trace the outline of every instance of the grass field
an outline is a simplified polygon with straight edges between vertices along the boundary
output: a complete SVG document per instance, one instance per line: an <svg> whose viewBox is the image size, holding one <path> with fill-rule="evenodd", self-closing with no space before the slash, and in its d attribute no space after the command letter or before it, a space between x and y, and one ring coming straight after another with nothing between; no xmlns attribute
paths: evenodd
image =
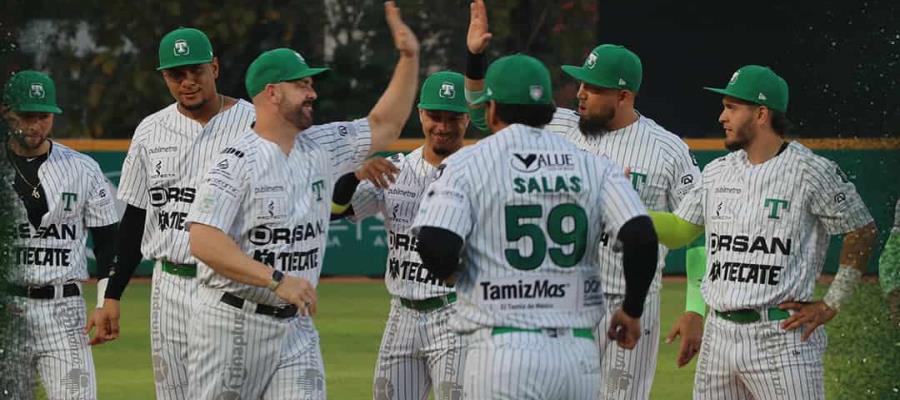
<svg viewBox="0 0 900 400"><path fill-rule="evenodd" d="M382 282L378 280L363 282L330 282L326 280L319 287L319 313L315 320L322 342L322 349L326 370L329 399L371 399L372 373L388 309L388 296ZM153 379L149 347L149 283L133 283L128 289L122 302L122 336L119 340L94 348L94 355L98 378L99 399L129 399L137 400L154 398ZM681 369L675 367L676 342L670 345L661 342L659 360L651 399L690 399L693 381L694 362ZM682 310L684 282L670 281L663 284L661 316L662 320L661 332L664 336ZM95 298L95 285L86 285L85 297L91 304ZM833 332L839 325L840 318L829 325L830 336L842 336ZM888 364L887 376L897 373L897 364ZM833 341L830 337L829 354L832 350Z"/></svg>

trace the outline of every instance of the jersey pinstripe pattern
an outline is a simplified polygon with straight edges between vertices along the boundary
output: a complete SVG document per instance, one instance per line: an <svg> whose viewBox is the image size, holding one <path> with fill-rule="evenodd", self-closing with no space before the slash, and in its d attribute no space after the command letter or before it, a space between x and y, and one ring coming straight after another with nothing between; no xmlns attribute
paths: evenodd
<svg viewBox="0 0 900 400"><path fill-rule="evenodd" d="M452 321L458 330L469 331L482 327L509 326L524 328L553 327L593 327L603 314L598 278L599 262L597 253L585 250L597 245L603 232L615 237L623 223L647 212L626 180L620 168L608 160L580 150L564 139L540 129L514 124L472 146L466 147L446 159L438 178L428 189L413 227L433 226L449 230L464 238L466 244L463 252L464 264L456 285L459 297L457 318ZM573 240L560 238L567 234L577 235ZM518 279L533 286L521 287ZM536 290L534 286L558 288ZM548 234L555 236L556 242L547 239ZM517 268L512 266L513 262L524 264Z"/></svg>
<svg viewBox="0 0 900 400"><path fill-rule="evenodd" d="M708 257L707 274L702 284L703 296L709 306L720 311L774 306L783 301L810 301L812 297L816 279L823 267L830 235L845 233L866 225L873 220L852 183L834 162L817 155L797 142L791 142L782 154L760 165L750 165L744 151L737 151L712 161L702 174L702 189L692 191L676 212L678 216L692 223L705 225Z"/></svg>
<svg viewBox="0 0 900 400"><path fill-rule="evenodd" d="M579 115L573 110L559 108L546 129L559 134L591 153L607 157L623 168L631 168L631 182L647 209L657 211L674 211L682 199L699 180L700 171L685 142L647 117L640 115L637 121L626 127L597 136L585 136L578 127ZM600 253L605 294L625 295L625 283L622 268L622 254L612 250L615 239L606 236L601 240ZM651 294L661 289L661 277L668 249L660 244L657 272L650 289Z"/></svg>
<svg viewBox="0 0 900 400"><path fill-rule="evenodd" d="M592 154L602 155L610 158L623 169L630 168L632 185L646 208L657 211L673 211L683 198L700 179L700 172L687 146L680 138L664 129L651 119L641 115L629 126L597 136L584 135L578 126L580 116L573 110L558 108L552 121L545 128L561 135ZM624 273L622 269L622 254L614 250L615 239L604 236L599 247L603 287L606 297L608 313L596 330L602 361L603 395L605 399L648 399L655 373L659 346L658 340L640 340L632 350L625 350L606 338L611 315L620 305L625 293ZM659 334L659 291L661 287L661 277L668 249L660 244L657 270L645 302L645 310L641 317L641 325L645 338L657 338Z"/></svg>
<svg viewBox="0 0 900 400"><path fill-rule="evenodd" d="M34 382L33 371L37 372L49 399L96 399L96 378L91 350L87 337L82 330L86 323L87 310L82 296L62 297L62 285L68 282L81 282L88 278L86 251L87 228L110 225L117 222L118 218L110 187L95 160L53 141L49 156L38 169L38 176L45 193L48 209L37 228L33 227L28 220L24 205L17 199L13 204L17 218L10 234L13 247L15 266L11 271L10 282L24 286L39 286L54 285L57 296L52 299L16 298L15 305L21 308L25 332L24 357L27 382ZM10 175L3 180L11 193L14 176Z"/></svg>
<svg viewBox="0 0 900 400"><path fill-rule="evenodd" d="M418 300L444 295L454 290L432 276L427 270L421 267L421 260L415 249L415 240L409 229L417 213L421 199L426 187L434 180L436 168L424 160L422 146L407 155L396 154L390 158L400 171L395 182L386 191L378 188L368 181L361 182L351 200L355 215L350 219L356 221L379 213L383 214L385 227L388 232L388 243L389 251L385 279L386 286L391 295Z"/></svg>
<svg viewBox="0 0 900 400"><path fill-rule="evenodd" d="M191 314L191 303L195 295L197 284L195 279L162 272L160 260L181 264L197 263L189 251L189 237L185 225L185 218L192 203L203 174L228 143L234 140L248 128L256 116L252 104L240 99L236 104L215 116L204 126L180 113L175 103L145 118L137 127L122 169L118 195L120 199L132 205L146 210L145 228L142 237L142 253L145 258L157 260L152 278L151 295L151 352L157 398L163 400L186 399L189 374L186 369L188 325Z"/></svg>
<svg viewBox="0 0 900 400"><path fill-rule="evenodd" d="M188 216L188 223L201 223L218 228L230 236L248 256L290 275L307 279L313 286L317 285L325 250L329 224L331 194L337 177L357 169L368 154L371 146L371 133L367 118L311 127L298 135L289 154L285 155L278 145L262 138L250 129L219 156L205 176ZM324 374L317 334L310 318L297 316L283 319L254 314L255 304L286 305L272 291L232 281L220 275L201 262L199 268L199 301L194 303L190 330L204 334L188 336L191 398L253 398L272 399L289 398L324 399L326 394ZM244 308L238 309L219 301L224 291L245 299Z"/></svg>
<svg viewBox="0 0 900 400"><path fill-rule="evenodd" d="M852 184L835 163L815 154L797 142L791 142L781 154L759 165L751 165L742 149L708 163L703 173L701 187L691 191L676 211L678 216L692 223L705 225L707 245L707 272L701 287L705 301L714 310L757 309L763 317L761 322L740 324L725 320L712 311L707 321L695 376L694 399L744 399L755 398L778 399L824 399L823 372L822 362L826 344L824 328L820 326L806 342L799 340L803 330L786 331L779 326L783 321L768 321L766 309L785 301L811 301L816 279L822 269L830 235L849 232L871 222L872 218Z"/></svg>
<svg viewBox="0 0 900 400"><path fill-rule="evenodd" d="M463 338L448 328L448 322L456 310L450 305L431 311L417 311L402 306L398 298L419 300L445 295L455 291L424 268L415 247L415 238L409 229L417 213L422 196L427 186L434 180L436 169L423 158L423 148L419 147L407 155L395 154L390 159L400 170L395 182L385 190L376 187L369 181L361 182L351 201L355 215L349 219L356 221L381 213L388 235L389 251L385 276L385 284L390 294L394 297L376 363L373 396L374 400L425 399L433 386L436 399L463 398L462 375L465 357Z"/></svg>

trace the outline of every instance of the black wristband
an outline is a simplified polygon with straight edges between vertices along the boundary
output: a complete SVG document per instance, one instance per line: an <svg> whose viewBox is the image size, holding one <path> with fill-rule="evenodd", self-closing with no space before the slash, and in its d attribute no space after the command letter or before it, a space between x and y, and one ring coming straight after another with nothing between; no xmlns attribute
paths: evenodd
<svg viewBox="0 0 900 400"><path fill-rule="evenodd" d="M472 80L484 80L486 69L486 58L484 53L474 54L467 50L467 62L465 74L466 77Z"/></svg>

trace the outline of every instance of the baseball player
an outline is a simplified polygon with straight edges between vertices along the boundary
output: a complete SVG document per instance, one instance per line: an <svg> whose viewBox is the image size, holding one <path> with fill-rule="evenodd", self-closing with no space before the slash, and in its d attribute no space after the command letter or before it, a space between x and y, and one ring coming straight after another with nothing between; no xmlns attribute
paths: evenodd
<svg viewBox="0 0 900 400"><path fill-rule="evenodd" d="M190 206L194 202L202 175L228 144L240 136L254 121L253 104L217 93L216 80L219 73L219 64L208 38L203 32L192 28L177 28L163 37L159 46L159 70L175 102L142 120L136 129L123 166L117 196L128 204L120 228L118 265L109 281L102 310L112 336L118 336L119 300L134 270L143 257L154 260L150 312L151 349L157 399L186 399L188 386L187 355L188 321L191 317L190 304L196 293L196 259L191 255L185 221Z"/></svg>
<svg viewBox="0 0 900 400"><path fill-rule="evenodd" d="M693 189L673 214L655 213L661 241L674 249L706 229L708 266L702 285L703 296L711 311L705 327L695 378L694 399L824 399L823 356L826 344L825 331L818 327L832 319L846 302L864 271L877 234L872 218L852 184L836 163L817 155L798 143L783 140L790 124L785 115L788 103L788 83L769 68L750 64L736 71L724 89L706 88L723 96L723 110L719 118L725 131L725 146L733 152L708 164L702 175L702 188ZM813 301L816 278L822 270L830 235L844 234L839 270L823 300Z"/></svg>
<svg viewBox="0 0 900 400"><path fill-rule="evenodd" d="M623 46L604 44L596 47L587 56L583 66L561 66L564 72L580 81L578 110L559 108L545 129L563 136L584 150L609 158L629 172L628 177L646 207L651 210L673 211L688 191L699 181L700 171L686 144L677 136L634 109L634 102L642 82L642 65L638 56ZM643 340L632 350L613 345L601 335L598 341L601 355L603 382L603 399L648 399L656 369L659 340ZM615 239L604 235L599 245L603 287L608 313L598 326L598 333L608 329L609 318L622 301L625 291L621 253L615 250ZM680 367L688 363L699 349L705 308L698 290L688 290L685 312L674 325L667 338L670 342L677 336L683 337L676 364ZM476 92L466 94L470 98L477 96L482 85L484 52L490 39L483 0L473 3L467 40L471 68L467 72L467 88ZM646 337L659 338L659 293L668 248L660 245L657 271L648 296L641 322ZM704 265L693 260L688 266L690 287L696 288L698 279L692 279L695 271ZM482 125L483 117L472 116L476 125Z"/></svg>
<svg viewBox="0 0 900 400"><path fill-rule="evenodd" d="M463 75L455 72L444 71L431 74L421 86L418 112L425 139L424 144L407 155L396 154L388 160L378 158L371 160L359 171L342 176L336 185L334 195L336 211L356 222L366 217L381 213L388 232L389 253L384 283L392 297L390 312L383 336L376 365L373 391L375 400L402 399L426 399L433 385L435 399L461 399L464 356L462 337L448 328L448 321L454 313L455 290L424 268L415 247L415 238L409 231L425 189L434 179L437 166L447 157L461 148L469 121L467 104L463 94ZM384 182L384 171L393 182ZM361 183L357 176L372 178Z"/></svg>
<svg viewBox="0 0 900 400"><path fill-rule="evenodd" d="M439 169L437 180L428 187L412 229L417 232L418 250L426 267L440 279L455 281L459 298L451 325L457 331L470 333L463 388L470 398L596 399L599 393L600 361L592 330L605 314L597 253L587 250L598 244L604 231L623 242L627 292L621 308L614 313L608 335L630 349L641 335L639 321L657 260L657 241L644 207L619 168L608 160L583 151L561 137L541 129L555 114L549 73L541 62L524 54L500 58L487 69L484 95L473 103L486 105L486 121L493 135L449 157Z"/></svg>
<svg viewBox="0 0 900 400"><path fill-rule="evenodd" d="M898 200L895 206L894 224L889 237L886 242L879 261L879 282L885 294L892 318L896 326L900 327L900 200Z"/></svg>
<svg viewBox="0 0 900 400"><path fill-rule="evenodd" d="M10 78L3 91L2 114L11 129L2 154L12 167L4 169L3 184L17 193L19 199L13 203L15 219L6 237L12 244L10 259L13 265L9 279L15 306L21 314L25 333L23 375L19 388L8 388L32 398L35 387L34 370L38 372L44 391L49 399L96 399L96 377L89 343L85 301L81 296L82 282L88 279L86 244L88 233L92 234L99 275L104 277L113 261L117 214L109 185L97 163L87 156L48 139L56 115L63 111L57 106L55 84L48 75L35 71L21 71ZM95 343L102 343L105 338L97 336Z"/></svg>
<svg viewBox="0 0 900 400"><path fill-rule="evenodd" d="M397 136L408 118L417 87L418 43L412 31L403 23L393 2L385 3L387 21L401 55L390 84L367 118L316 126L312 126L312 104L316 97L312 78L326 69L309 67L297 52L284 48L264 52L249 66L245 82L258 116L254 126L222 153L207 174L189 214L191 251L200 261L200 282L190 324L189 349L190 397L205 399L222 398L325 399L325 380L317 333L310 316L316 310L316 288L326 246L332 189L338 177L357 168L370 153L384 150Z"/></svg>

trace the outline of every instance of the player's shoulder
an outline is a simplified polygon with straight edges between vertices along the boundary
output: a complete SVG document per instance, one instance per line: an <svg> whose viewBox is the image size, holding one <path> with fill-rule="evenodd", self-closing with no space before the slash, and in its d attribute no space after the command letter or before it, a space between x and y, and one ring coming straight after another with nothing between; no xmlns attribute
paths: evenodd
<svg viewBox="0 0 900 400"><path fill-rule="evenodd" d="M580 115L574 110L562 107L557 107L552 119L544 128L555 133L564 133L573 129L577 130L580 117Z"/></svg>
<svg viewBox="0 0 900 400"><path fill-rule="evenodd" d="M670 149L677 152L689 152L689 147L685 141L681 137L662 126L651 118L641 115L638 122L643 126L643 131L652 139L653 143L659 146Z"/></svg>
<svg viewBox="0 0 900 400"><path fill-rule="evenodd" d="M821 177L830 176L835 174L845 181L849 180L836 162L823 156L817 154L797 141L792 141L788 146L788 155L793 163L797 163L805 176Z"/></svg>
<svg viewBox="0 0 900 400"><path fill-rule="evenodd" d="M59 142L53 141L52 151L53 159L67 164L66 168L73 167L83 169L80 171L69 171L72 173L81 173L85 172L96 173L100 173L101 169L98 162L88 155L73 149Z"/></svg>
<svg viewBox="0 0 900 400"><path fill-rule="evenodd" d="M175 113L178 113L177 108L177 103L173 103L153 113L142 119L135 129L132 141L141 143L151 139L153 135L159 132L168 125L171 125L171 120L175 117Z"/></svg>

